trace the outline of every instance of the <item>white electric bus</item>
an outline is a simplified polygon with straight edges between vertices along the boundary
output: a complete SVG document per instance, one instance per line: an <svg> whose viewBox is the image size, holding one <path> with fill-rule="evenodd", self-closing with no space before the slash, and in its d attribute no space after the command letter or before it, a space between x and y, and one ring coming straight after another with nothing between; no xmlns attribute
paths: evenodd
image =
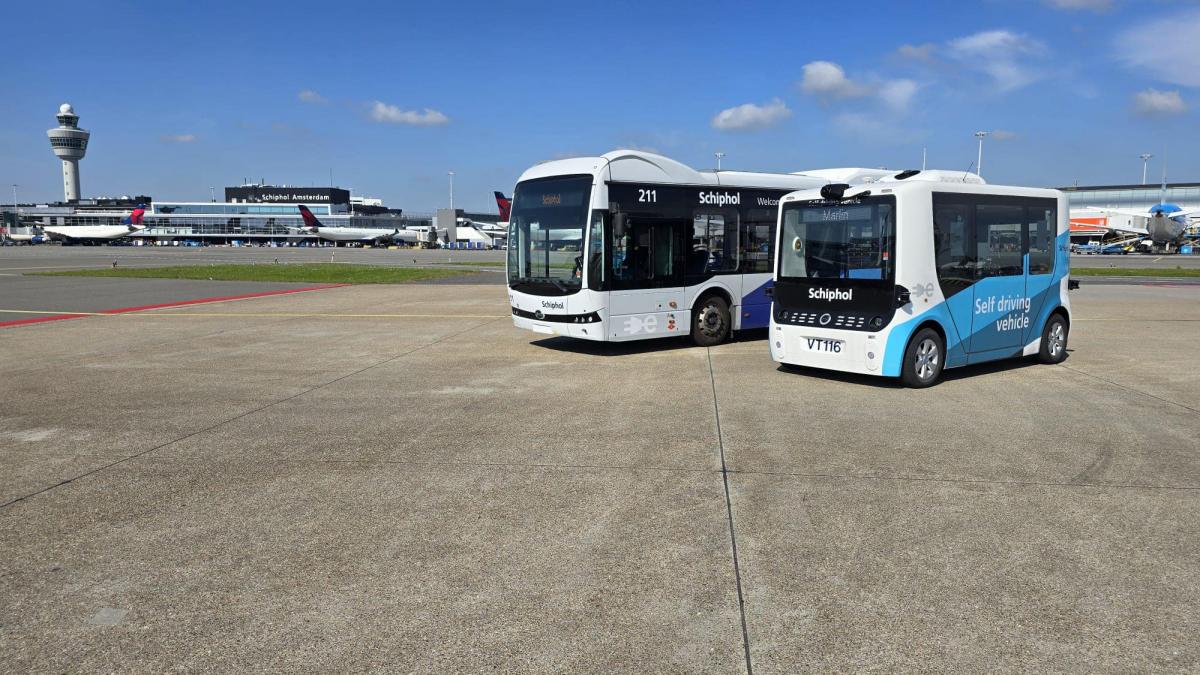
<svg viewBox="0 0 1200 675"><path fill-rule="evenodd" d="M818 176L727 171L698 171L661 155L623 149L599 156L542 162L523 173L516 186L510 214L507 269L513 325L540 333L603 341L618 341L690 334L698 345L712 345L727 339L734 330L768 326L778 198L789 192L826 185L834 175L860 181L886 176L892 172L863 169L824 170Z"/></svg>
<svg viewBox="0 0 1200 675"><path fill-rule="evenodd" d="M963 183L962 174L910 171L856 188L843 184L788 194L781 201L770 339L771 358L781 363L900 378L908 386L925 387L935 383L946 368L1023 355L1037 355L1043 363L1059 363L1065 358L1071 315L1067 292L1076 283L1069 280L1069 213L1064 195L1056 190L991 186L974 177Z"/></svg>

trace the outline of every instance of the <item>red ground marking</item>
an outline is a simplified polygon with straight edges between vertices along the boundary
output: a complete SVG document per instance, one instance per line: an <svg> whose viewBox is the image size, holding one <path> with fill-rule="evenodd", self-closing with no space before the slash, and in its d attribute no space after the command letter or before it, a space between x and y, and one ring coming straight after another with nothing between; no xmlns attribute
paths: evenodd
<svg viewBox="0 0 1200 675"><path fill-rule="evenodd" d="M104 315L110 315L193 305L239 300L336 288L346 286L350 284L327 284L317 286L268 291L228 296L222 296L123 308L109 309L87 314L71 313L66 313L34 318L0 322L0 327L16 326L70 319L83 318L99 314Z"/></svg>

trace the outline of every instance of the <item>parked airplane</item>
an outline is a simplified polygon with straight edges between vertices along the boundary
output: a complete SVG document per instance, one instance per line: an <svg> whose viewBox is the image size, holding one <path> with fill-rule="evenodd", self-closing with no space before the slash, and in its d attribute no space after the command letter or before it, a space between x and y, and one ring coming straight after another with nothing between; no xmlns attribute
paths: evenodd
<svg viewBox="0 0 1200 675"><path fill-rule="evenodd" d="M511 211L511 199L505 197L501 191L495 191L494 196L499 212L497 220L493 222L474 220L466 218L458 218L458 226L470 227L482 233L491 240L500 239L505 239L507 235L509 215Z"/></svg>
<svg viewBox="0 0 1200 675"><path fill-rule="evenodd" d="M1159 203L1150 207L1147 211L1098 207L1093 208L1110 216L1119 216L1130 217L1135 225L1113 224L1111 217L1107 226L1110 230L1140 235L1148 238L1154 249L1171 252L1172 248L1188 243L1185 234L1191 225L1190 218L1200 215L1200 209L1185 210L1177 205L1166 203L1166 179L1164 171Z"/></svg>
<svg viewBox="0 0 1200 675"><path fill-rule="evenodd" d="M399 241L414 243L421 241L423 233L415 230L396 228L390 230L382 228L367 228L333 227L324 226L305 205L297 205L305 224L302 228L288 228L293 231L310 233L328 241L341 242L385 243Z"/></svg>
<svg viewBox="0 0 1200 675"><path fill-rule="evenodd" d="M130 214L122 220L120 225L77 226L43 226L43 232L50 238L67 244L89 242L111 242L131 235L148 228L144 222L145 204L139 204Z"/></svg>
<svg viewBox="0 0 1200 675"><path fill-rule="evenodd" d="M0 234L0 239L6 239L18 244L30 244L28 245L40 244L46 241L46 236L39 228L30 228L28 232L22 233L14 233L10 231Z"/></svg>

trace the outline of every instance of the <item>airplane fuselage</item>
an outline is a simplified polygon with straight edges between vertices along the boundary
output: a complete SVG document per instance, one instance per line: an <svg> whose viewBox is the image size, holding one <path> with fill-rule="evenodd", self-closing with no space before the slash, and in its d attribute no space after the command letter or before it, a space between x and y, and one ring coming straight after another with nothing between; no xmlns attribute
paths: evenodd
<svg viewBox="0 0 1200 675"><path fill-rule="evenodd" d="M1170 212L1157 211L1147 218L1147 232L1150 239L1156 244L1171 244L1179 241L1188 227L1188 219L1184 217L1172 217Z"/></svg>
<svg viewBox="0 0 1200 675"><path fill-rule="evenodd" d="M115 226L81 226L43 227L43 231L51 238L63 241L111 241L123 238L145 229L144 226L113 225Z"/></svg>

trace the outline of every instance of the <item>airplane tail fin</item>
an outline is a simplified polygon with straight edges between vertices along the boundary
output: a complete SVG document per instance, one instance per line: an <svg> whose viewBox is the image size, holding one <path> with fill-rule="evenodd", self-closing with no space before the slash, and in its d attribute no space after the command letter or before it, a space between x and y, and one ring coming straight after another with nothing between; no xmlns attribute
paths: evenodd
<svg viewBox="0 0 1200 675"><path fill-rule="evenodd" d="M495 190L494 195L499 211L499 220L503 222L509 222L512 202L510 198L505 197L503 193Z"/></svg>
<svg viewBox="0 0 1200 675"><path fill-rule="evenodd" d="M298 205L298 208L302 217L306 227L315 232L317 228L322 226L321 222L316 217L305 205Z"/></svg>

